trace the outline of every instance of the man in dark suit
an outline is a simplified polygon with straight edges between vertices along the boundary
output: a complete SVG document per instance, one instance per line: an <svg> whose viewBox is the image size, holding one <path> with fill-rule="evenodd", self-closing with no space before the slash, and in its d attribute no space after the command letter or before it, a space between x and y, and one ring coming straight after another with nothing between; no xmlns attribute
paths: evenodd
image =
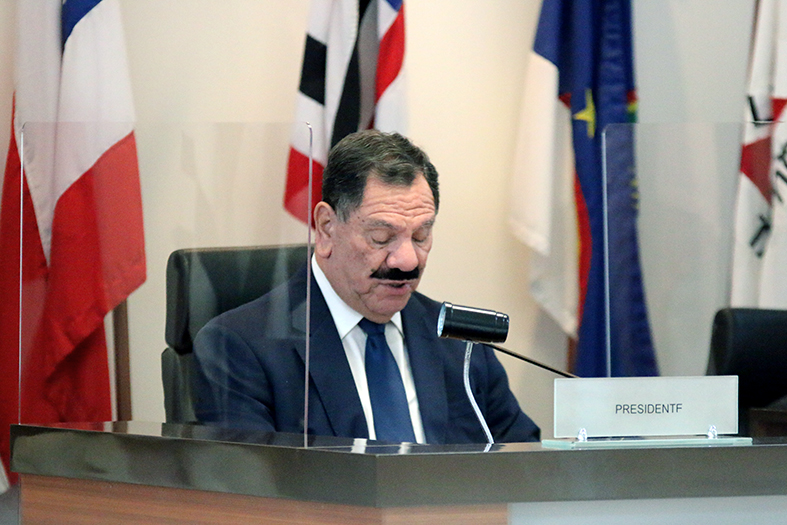
<svg viewBox="0 0 787 525"><path fill-rule="evenodd" d="M323 199L313 210L316 239L312 267L309 354L309 434L427 443L482 443L488 440L463 386L464 343L440 338L435 333L440 304L416 292L432 243L432 230L439 205L437 173L426 154L401 135L371 131L350 134L332 149L323 176ZM203 328L195 342L197 417L202 422L274 431L303 432L304 421L305 340L307 273L305 268L287 283L257 300L214 319ZM490 347L476 346L469 373L474 396L495 441L538 441L540 429L523 413L510 390L505 372Z"/></svg>

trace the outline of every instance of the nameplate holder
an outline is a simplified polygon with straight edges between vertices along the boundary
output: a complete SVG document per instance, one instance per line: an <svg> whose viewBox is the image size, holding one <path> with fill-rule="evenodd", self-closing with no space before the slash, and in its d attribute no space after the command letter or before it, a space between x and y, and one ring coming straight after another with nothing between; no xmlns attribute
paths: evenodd
<svg viewBox="0 0 787 525"><path fill-rule="evenodd" d="M598 448L628 446L643 446L730 445L751 444L751 438L724 437L738 433L738 376L683 376L678 377L592 378L554 379L554 438L569 438L570 448ZM567 442L546 440L542 444L555 448L567 448Z"/></svg>

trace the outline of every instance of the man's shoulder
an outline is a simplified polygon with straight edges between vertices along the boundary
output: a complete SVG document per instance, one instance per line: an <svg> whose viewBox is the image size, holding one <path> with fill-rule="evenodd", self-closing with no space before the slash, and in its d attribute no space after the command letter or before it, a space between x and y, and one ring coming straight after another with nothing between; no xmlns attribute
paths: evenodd
<svg viewBox="0 0 787 525"><path fill-rule="evenodd" d="M293 309L305 301L305 294L295 296L293 280L290 280L278 285L263 295L253 300L228 310L211 319L205 326L220 327L238 332L249 330L257 331L263 325L267 329L278 324L289 327Z"/></svg>

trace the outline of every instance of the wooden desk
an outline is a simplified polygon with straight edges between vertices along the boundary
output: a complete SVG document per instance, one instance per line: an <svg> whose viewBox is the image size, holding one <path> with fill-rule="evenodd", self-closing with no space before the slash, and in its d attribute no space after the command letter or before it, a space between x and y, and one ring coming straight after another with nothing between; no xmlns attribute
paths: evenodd
<svg viewBox="0 0 787 525"><path fill-rule="evenodd" d="M208 427L134 422L96 425L36 426L22 425L12 427L12 468L22 475L21 511L24 523L156 523L261 523L508 523L509 515L528 515L527 505L585 503L605 508L635 500L691 501L717 497L731 504L765 496L775 512L787 512L787 441L759 441L753 446L562 451L546 449L537 444L497 445L488 450L483 446L393 446L358 440L312 438L306 448L300 435L241 432Z"/></svg>

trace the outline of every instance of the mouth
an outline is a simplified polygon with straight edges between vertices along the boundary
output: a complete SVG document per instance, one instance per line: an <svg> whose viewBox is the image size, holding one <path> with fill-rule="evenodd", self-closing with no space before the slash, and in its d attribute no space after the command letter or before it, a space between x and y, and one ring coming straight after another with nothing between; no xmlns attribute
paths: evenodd
<svg viewBox="0 0 787 525"><path fill-rule="evenodd" d="M405 271L395 268L380 267L371 274L370 276L386 294L392 297L399 297L404 298L414 291L420 279L421 272L421 268L417 267L409 271Z"/></svg>
<svg viewBox="0 0 787 525"><path fill-rule="evenodd" d="M379 283L387 288L392 289L396 291L407 292L413 291L415 288L415 280L378 280Z"/></svg>

